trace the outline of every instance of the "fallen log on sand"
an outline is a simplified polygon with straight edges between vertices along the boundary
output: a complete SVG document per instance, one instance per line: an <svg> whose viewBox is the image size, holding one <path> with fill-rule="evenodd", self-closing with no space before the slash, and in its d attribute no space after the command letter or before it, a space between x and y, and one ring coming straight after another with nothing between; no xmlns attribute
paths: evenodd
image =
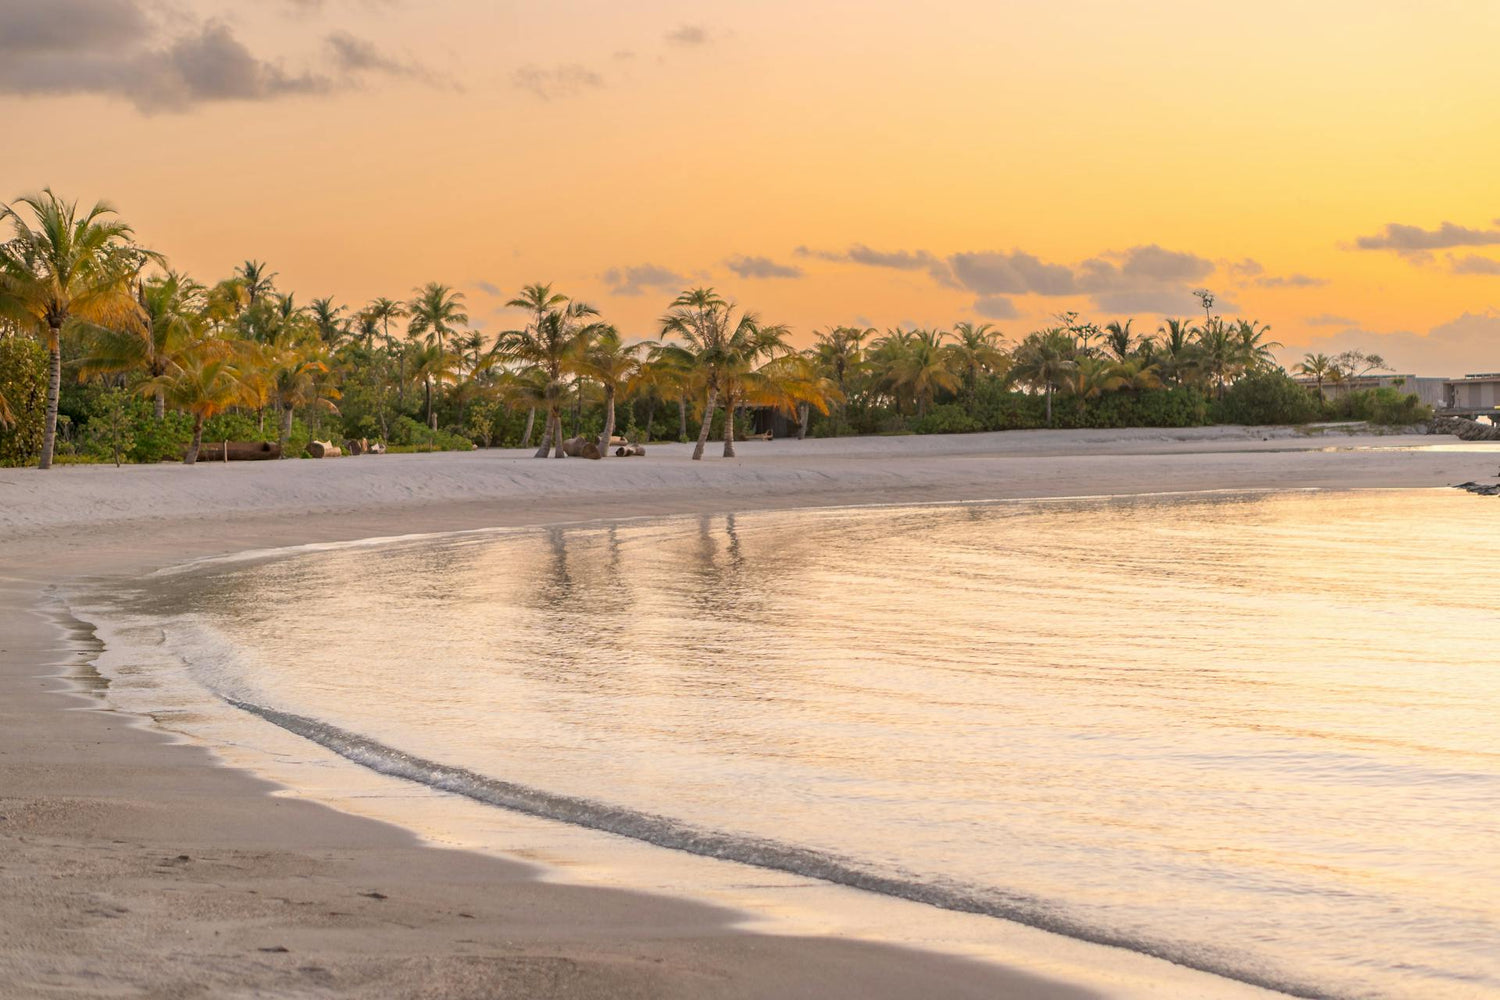
<svg viewBox="0 0 1500 1000"><path fill-rule="evenodd" d="M645 450L643 446L639 444L628 444L628 443L616 449L615 454L618 457L631 457L644 456Z"/></svg>
<svg viewBox="0 0 1500 1000"><path fill-rule="evenodd" d="M200 447L197 460L203 462L246 461L274 460L281 458L281 449L279 444L255 441L249 442L232 441L228 442L204 442Z"/></svg>
<svg viewBox="0 0 1500 1000"><path fill-rule="evenodd" d="M342 456L342 450L330 442L320 441L311 441L307 447L307 453L313 458L317 459L337 457Z"/></svg>

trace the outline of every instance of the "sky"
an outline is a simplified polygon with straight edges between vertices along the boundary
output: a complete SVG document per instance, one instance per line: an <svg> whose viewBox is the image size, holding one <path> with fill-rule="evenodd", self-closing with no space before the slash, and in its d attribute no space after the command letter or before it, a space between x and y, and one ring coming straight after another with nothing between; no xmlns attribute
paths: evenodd
<svg viewBox="0 0 1500 1000"><path fill-rule="evenodd" d="M1355 348L1382 354L1401 373L1444 375L1500 370L1500 79L1492 67L1500 4L1489 0L1263 0L1254 4L1182 0L697 0L545 0L0 0L0 199L50 186L66 198L111 200L144 242L202 281L218 280L247 258L265 260L300 300L330 295L351 307L437 280L464 290L474 324L492 333L520 322L503 304L524 284L542 280L595 305L627 334L648 338L674 293L707 284L768 320L790 324L800 343L830 325L945 327L962 320L990 322L1014 340L1071 310L1099 323L1134 316L1136 332L1153 332L1163 316L1198 316L1197 288L1213 291L1217 313L1268 322L1285 358Z"/></svg>

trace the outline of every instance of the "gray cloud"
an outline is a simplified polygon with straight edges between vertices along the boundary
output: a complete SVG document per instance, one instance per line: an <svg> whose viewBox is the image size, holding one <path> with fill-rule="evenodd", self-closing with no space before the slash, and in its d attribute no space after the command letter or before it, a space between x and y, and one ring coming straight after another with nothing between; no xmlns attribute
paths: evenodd
<svg viewBox="0 0 1500 1000"><path fill-rule="evenodd" d="M476 287L486 294L495 297L500 297L503 293L501 289L493 283L485 280L481 280L474 283Z"/></svg>
<svg viewBox="0 0 1500 1000"><path fill-rule="evenodd" d="M1325 286L1329 283L1328 279L1320 278L1299 273L1295 273L1287 276L1264 276L1253 281L1256 286L1264 288L1300 288Z"/></svg>
<svg viewBox="0 0 1500 1000"><path fill-rule="evenodd" d="M183 111L205 102L272 100L288 96L322 94L358 85L360 78L373 74L431 79L422 67L399 62L345 31L328 35L329 73L313 70L293 71L251 52L225 21L209 21L172 38L161 38L143 0L48 0L44 3L21 0L0 0L0 93L23 95L99 94L127 99L143 112Z"/></svg>
<svg viewBox="0 0 1500 1000"><path fill-rule="evenodd" d="M590 90L599 89L604 86L604 78L598 73L580 64L567 64L548 69L532 65L522 67L513 73L512 82L516 87L529 91L543 100L573 97Z"/></svg>
<svg viewBox="0 0 1500 1000"><path fill-rule="evenodd" d="M430 71L416 63L402 62L380 51L373 43L341 30L329 34L325 41L332 55L335 68L347 74L372 73L419 79L429 82L435 82Z"/></svg>
<svg viewBox="0 0 1500 1000"><path fill-rule="evenodd" d="M1325 313L1310 317L1305 320L1308 325L1315 326L1353 326L1358 322L1351 318L1338 315Z"/></svg>
<svg viewBox="0 0 1500 1000"><path fill-rule="evenodd" d="M684 276L667 268L648 263L640 265L609 269L599 277L609 285L611 294L625 296L639 296L647 289L676 291L686 283Z"/></svg>
<svg viewBox="0 0 1500 1000"><path fill-rule="evenodd" d="M926 251L878 251L862 244L856 244L843 251L815 250L805 246L798 246L794 252L797 256L906 271L925 271L939 284L952 288L961 287L953 276L951 266L945 261Z"/></svg>
<svg viewBox="0 0 1500 1000"><path fill-rule="evenodd" d="M1238 262L1231 261L1222 263L1222 267L1226 274L1235 278L1252 278L1262 275L1265 269L1261 263L1251 258L1244 258Z"/></svg>
<svg viewBox="0 0 1500 1000"><path fill-rule="evenodd" d="M1453 320L1434 327L1426 334L1409 331L1379 332L1355 328L1345 329L1329 335L1309 337L1299 344L1289 344L1281 354L1284 359L1298 359L1305 353L1337 354L1345 350L1355 349L1381 354L1398 373L1455 377L1468 373L1497 370L1495 344L1500 343L1500 313L1492 311L1483 313L1466 313Z"/></svg>
<svg viewBox="0 0 1500 1000"><path fill-rule="evenodd" d="M1380 234L1356 238L1355 245L1359 250L1392 250L1403 255L1424 253L1431 250L1467 246L1483 246L1500 244L1500 229L1472 229L1444 221L1436 230L1427 230L1420 227L1395 223L1388 223Z"/></svg>
<svg viewBox="0 0 1500 1000"><path fill-rule="evenodd" d="M726 266L739 277L748 279L789 278L800 278L804 276L804 272L800 267L778 263L766 257L739 255L726 260Z"/></svg>
<svg viewBox="0 0 1500 1000"><path fill-rule="evenodd" d="M684 24L668 32L664 37L670 43L685 46L700 46L708 44L712 38L704 26L692 24Z"/></svg>
<svg viewBox="0 0 1500 1000"><path fill-rule="evenodd" d="M983 318L1000 320L1013 319L1019 316L1019 312L1008 297L997 295L979 297L973 304L973 311Z"/></svg>
<svg viewBox="0 0 1500 1000"><path fill-rule="evenodd" d="M1471 254L1460 258L1454 258L1450 260L1451 273L1467 275L1500 275L1500 262L1493 259Z"/></svg>
<svg viewBox="0 0 1500 1000"><path fill-rule="evenodd" d="M1032 255L1016 250L1008 253L1000 252L958 253L949 258L952 273L964 287L983 296L1031 293L1045 295L1077 295L1078 288L1072 270L1063 265L1045 263Z"/></svg>

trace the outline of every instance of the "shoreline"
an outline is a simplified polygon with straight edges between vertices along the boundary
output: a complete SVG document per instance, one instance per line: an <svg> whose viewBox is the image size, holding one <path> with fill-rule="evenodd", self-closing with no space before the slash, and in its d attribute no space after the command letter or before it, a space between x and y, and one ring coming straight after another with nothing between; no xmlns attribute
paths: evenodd
<svg viewBox="0 0 1500 1000"><path fill-rule="evenodd" d="M197 981L221 972L234 982L327 995L358 991L362 976L397 974L386 995L479 996L505 986L544 995L894 996L938 990L946 995L1077 997L1098 993L959 958L832 938L771 937L734 928L735 913L672 899L541 881L517 862L421 846L406 832L275 793L266 782L109 711L69 711L83 695L59 691L58 674L38 684L38 666L77 661L76 641L55 638L34 611L49 584L140 574L189 560L271 547L352 541L424 528L437 532L631 517L886 502L927 502L1204 489L1328 487L1441 486L1488 475L1495 452L1422 437L1338 438L1349 448L1328 452L1329 439L1265 438L1258 432L1211 435L1045 432L938 439L852 439L743 445L741 459L687 463L683 445L655 446L643 460L537 463L514 452L403 456L187 470L171 467L0 470L0 533L7 555L0 591L0 678L5 726L0 731L0 767L5 774L0 840L20 851L18 904L0 902L0 921L19 928L23 946L0 951L0 982L36 984L41 995L85 996L91 984ZM312 951L182 950L147 940L193 932L193 922L172 911L186 895L230 936L258 933L316 942ZM291 902L326 908L313 922L298 910L246 908L225 885L262 898L293 871L336 892ZM233 854L235 876L220 868L195 879L206 854ZM88 873L56 878L82 857L95 867ZM376 879L403 891L359 896ZM381 917L352 934L340 921L375 918L373 902ZM109 777L99 774L100 745L109 746ZM191 800L193 820L181 829L180 805ZM484 887L506 889L504 901L485 898ZM145 949L138 958L120 959L122 947ZM551 921L518 920L525 914L546 911ZM274 862L246 857L270 850Z"/></svg>

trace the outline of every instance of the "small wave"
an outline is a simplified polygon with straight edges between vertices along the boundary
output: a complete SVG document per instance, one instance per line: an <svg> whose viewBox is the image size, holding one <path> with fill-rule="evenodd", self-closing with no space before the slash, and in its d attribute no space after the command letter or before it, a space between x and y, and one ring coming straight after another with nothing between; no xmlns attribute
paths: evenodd
<svg viewBox="0 0 1500 1000"><path fill-rule="evenodd" d="M995 917L1080 940L1142 953L1191 969L1308 1000L1337 1000L1336 994L1259 969L1245 968L1229 956L1209 955L1185 945L1148 940L1082 923L1058 912L1045 901L1002 890L877 871L834 854L767 839L701 828L672 818L583 798L548 792L418 757L318 720L227 697L227 703L314 742L366 768L508 810L618 835L674 850L794 874L958 912Z"/></svg>

